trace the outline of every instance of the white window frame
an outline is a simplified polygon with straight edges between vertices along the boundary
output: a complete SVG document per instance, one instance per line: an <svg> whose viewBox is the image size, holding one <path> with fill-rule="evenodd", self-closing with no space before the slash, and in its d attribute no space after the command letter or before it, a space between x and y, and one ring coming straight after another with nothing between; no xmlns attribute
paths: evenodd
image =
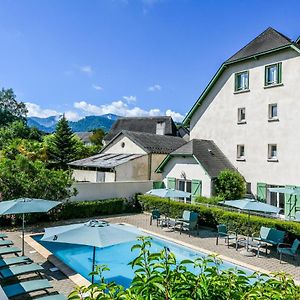
<svg viewBox="0 0 300 300"><path fill-rule="evenodd" d="M235 72L234 83L234 90L236 93L245 91L249 91L249 71L247 70L243 71L240 72L236 73ZM247 75L247 79L243 81L242 82L243 85L240 88L238 85L238 77L243 75Z"/></svg>
<svg viewBox="0 0 300 300"><path fill-rule="evenodd" d="M277 144L271 143L273 144L268 144L268 161L278 161L278 149ZM272 147L275 146L276 146L276 156L273 156L272 153Z"/></svg>
<svg viewBox="0 0 300 300"><path fill-rule="evenodd" d="M245 145L243 144L238 144L237 147L237 160L240 161L245 161ZM243 146L243 155L241 155L241 150Z"/></svg>
<svg viewBox="0 0 300 300"><path fill-rule="evenodd" d="M179 184L180 180L182 182L184 182L184 191L187 192L187 183L190 182L191 184L191 188L192 186L192 180L184 179L181 178L181 179L176 178L176 187L179 191ZM187 197L189 198L184 198L181 200L185 202L183 203L191 203L191 197ZM182 198L178 198L179 200Z"/></svg>
<svg viewBox="0 0 300 300"><path fill-rule="evenodd" d="M265 66L265 87L272 86L281 85L282 83L282 63L280 62L278 63L277 63ZM272 81L270 79L269 81L268 74L269 74L268 70L272 68L275 68L275 75Z"/></svg>
<svg viewBox="0 0 300 300"><path fill-rule="evenodd" d="M278 104L276 103L271 103L273 104L269 104L268 107L268 120L271 121L279 120L278 115ZM277 116L272 116L272 108L275 107L276 105L277 112Z"/></svg>
<svg viewBox="0 0 300 300"><path fill-rule="evenodd" d="M244 107L240 107L242 108L238 108L238 122L236 123L241 124L245 124L246 122L246 108ZM242 114L242 110L244 110L244 112L245 118L243 119L241 118Z"/></svg>

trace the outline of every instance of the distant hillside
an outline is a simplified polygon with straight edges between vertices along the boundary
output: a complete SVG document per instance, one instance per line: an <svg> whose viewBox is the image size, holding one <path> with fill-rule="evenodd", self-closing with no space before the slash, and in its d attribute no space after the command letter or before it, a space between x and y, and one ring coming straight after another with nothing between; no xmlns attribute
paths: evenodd
<svg viewBox="0 0 300 300"><path fill-rule="evenodd" d="M106 132L108 132L115 120L119 119L119 116L112 114L106 114L101 116L88 116L75 122L71 121L69 122L70 126L74 132L85 132L90 131L97 128L102 128ZM29 117L27 119L28 125L31 127L36 127L42 131L50 133L54 131L56 124L59 119L59 116L52 116L47 118Z"/></svg>

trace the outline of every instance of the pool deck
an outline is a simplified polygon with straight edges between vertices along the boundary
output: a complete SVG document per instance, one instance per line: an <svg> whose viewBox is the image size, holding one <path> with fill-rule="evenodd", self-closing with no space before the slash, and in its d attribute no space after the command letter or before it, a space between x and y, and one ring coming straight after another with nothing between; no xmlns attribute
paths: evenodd
<svg viewBox="0 0 300 300"><path fill-rule="evenodd" d="M219 245L216 245L216 232L208 228L200 228L198 237L195 233L189 237L187 233L180 234L178 231L174 231L170 229L157 227L155 222L150 226L149 222L150 216L146 214L129 214L104 218L103 219L113 223L127 223L138 227L150 233L177 243L181 245L187 246L205 253L217 253L221 254L221 258L244 267L256 270L270 272L284 271L294 276L295 280L300 283L300 259L299 255L295 261L289 257L284 257L282 265L279 262L278 256L273 248L268 256L265 256L264 248L262 250L259 258L255 256L248 257L243 255L233 247L226 247L224 240L220 240ZM53 291L57 291L67 296L74 288L77 285L73 282L80 282L82 278L73 272L64 268L59 261L54 258L48 253L44 253L40 251L36 251L36 245L25 243L25 255L29 256L34 261L41 264L46 270L45 274L47 278L53 286ZM32 228L27 228L26 235L41 232L44 227L75 223L86 221L89 219L71 220L56 223L46 224L39 224ZM13 241L16 246L21 247L21 232L17 230L15 231L6 231L9 239ZM50 268L54 268L54 264L65 272L65 274L60 271L51 272ZM82 283L87 283L83 279ZM27 298L22 297L23 300Z"/></svg>

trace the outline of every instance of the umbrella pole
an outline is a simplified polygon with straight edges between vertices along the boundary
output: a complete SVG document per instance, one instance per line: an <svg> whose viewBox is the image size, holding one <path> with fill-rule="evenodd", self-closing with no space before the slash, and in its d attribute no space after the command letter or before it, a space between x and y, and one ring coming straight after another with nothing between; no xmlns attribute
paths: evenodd
<svg viewBox="0 0 300 300"><path fill-rule="evenodd" d="M96 251L96 247L93 247L93 257L92 268L92 272L96 271L95 270L95 259ZM92 276L92 285L94 282L94 273Z"/></svg>
<svg viewBox="0 0 300 300"><path fill-rule="evenodd" d="M22 256L24 256L24 238L25 224L25 215L23 212L22 221Z"/></svg>

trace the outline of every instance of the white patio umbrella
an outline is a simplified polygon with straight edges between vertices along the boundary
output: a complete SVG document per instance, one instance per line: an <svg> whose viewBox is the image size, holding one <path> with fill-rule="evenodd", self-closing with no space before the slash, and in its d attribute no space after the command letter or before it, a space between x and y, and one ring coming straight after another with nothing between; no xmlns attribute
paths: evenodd
<svg viewBox="0 0 300 300"><path fill-rule="evenodd" d="M24 255L24 241L25 221L25 214L30 213L40 213L47 212L56 206L62 203L63 202L40 199L28 198L20 198L18 199L11 200L7 201L4 201L0 202L0 215L21 214L22 214L22 255Z"/></svg>
<svg viewBox="0 0 300 300"><path fill-rule="evenodd" d="M137 237L144 235L138 228L131 226L127 226L120 224L111 224L107 222L99 220L91 220L85 223L74 224L63 226L45 228L45 233L41 240L43 241L76 244L91 246L93 247L92 272L95 268L95 263L96 247L101 248L114 245L133 241L137 239ZM94 275L92 275L92 283L94 283Z"/></svg>

